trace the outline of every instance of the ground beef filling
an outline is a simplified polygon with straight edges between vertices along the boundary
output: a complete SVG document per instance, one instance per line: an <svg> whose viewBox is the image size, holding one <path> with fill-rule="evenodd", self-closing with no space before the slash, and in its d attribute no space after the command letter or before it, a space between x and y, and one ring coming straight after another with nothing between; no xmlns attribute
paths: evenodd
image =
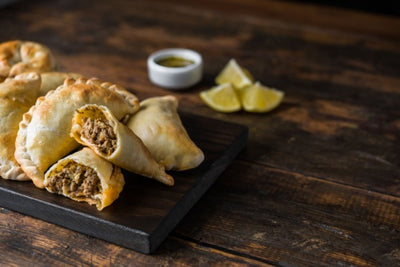
<svg viewBox="0 0 400 267"><path fill-rule="evenodd" d="M62 194L63 193L73 198L90 198L95 195L99 194L102 190L100 180L96 172L91 168L71 161L64 166L62 170L50 176L50 180L46 188L53 192Z"/></svg>
<svg viewBox="0 0 400 267"><path fill-rule="evenodd" d="M83 124L81 132L81 135L85 138L90 142L96 145L100 152L109 157L114 151L116 147L117 139L112 127L106 122L100 119L86 118L83 119Z"/></svg>

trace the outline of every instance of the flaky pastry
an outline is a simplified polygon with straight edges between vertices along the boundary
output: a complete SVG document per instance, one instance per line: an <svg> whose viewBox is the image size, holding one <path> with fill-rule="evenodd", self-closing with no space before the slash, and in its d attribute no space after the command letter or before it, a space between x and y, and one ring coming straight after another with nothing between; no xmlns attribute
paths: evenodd
<svg viewBox="0 0 400 267"><path fill-rule="evenodd" d="M12 77L18 74L26 72L38 72L36 73L51 71L56 68L56 64L53 56L50 50L45 46L41 44L35 42L27 41L15 40L6 42L0 44L0 81L2 81L7 77Z"/></svg>
<svg viewBox="0 0 400 267"><path fill-rule="evenodd" d="M37 187L43 188L43 184L44 174L48 167L67 154L80 145L69 135L73 115L76 109L88 103L94 103L104 105L108 107L118 119L122 119L127 116L136 112L139 106L136 96L119 86L106 82L102 82L97 79L90 79L80 78L76 80L67 77L63 85L54 90L50 91L43 97L39 97L34 106L32 106L28 112L23 115L23 119L20 124L16 142L16 146L15 157L20 164L25 173L29 176Z"/></svg>
<svg viewBox="0 0 400 267"><path fill-rule="evenodd" d="M105 106L93 104L88 104L76 110L73 118L71 130L71 135L78 142L91 148L95 153L116 165L131 172L142 175L149 178L153 178L165 184L170 186L174 184L174 179L166 173L164 167L156 162L144 144L127 126L123 124L111 113L110 109Z"/></svg>
<svg viewBox="0 0 400 267"><path fill-rule="evenodd" d="M181 171L197 167L204 159L204 155L200 148L192 141L182 123L177 110L178 102L175 96L165 96L149 98L141 102L139 111L134 114L128 121L127 126L142 140L153 156L160 164L164 165L167 170L176 170Z"/></svg>
<svg viewBox="0 0 400 267"><path fill-rule="evenodd" d="M99 211L113 203L118 197L124 186L124 178L120 168L103 159L88 148L83 149L68 156L60 160L52 166L45 174L44 185L47 191L59 194L79 202L86 202L92 205L95 205Z"/></svg>
<svg viewBox="0 0 400 267"><path fill-rule="evenodd" d="M22 119L23 114L29 110L29 109L35 102L39 92L40 82L40 76L35 73L25 73L16 76L13 78L7 78L4 82L0 83L0 176L5 179L18 180L29 180L29 178L22 170L20 166L14 157L16 136L18 131L19 123Z"/></svg>
<svg viewBox="0 0 400 267"><path fill-rule="evenodd" d="M51 90L55 90L56 89L63 84L66 79L69 78L77 79L83 77L83 75L77 73L65 72L45 72L40 74L41 78L40 95L41 96L45 95L45 94Z"/></svg>

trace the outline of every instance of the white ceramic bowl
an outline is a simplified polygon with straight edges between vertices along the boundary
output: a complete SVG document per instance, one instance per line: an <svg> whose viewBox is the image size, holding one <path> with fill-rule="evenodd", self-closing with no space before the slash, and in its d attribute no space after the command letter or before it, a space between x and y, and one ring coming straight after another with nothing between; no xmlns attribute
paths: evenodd
<svg viewBox="0 0 400 267"><path fill-rule="evenodd" d="M149 78L151 82L161 87L175 90L184 89L192 86L201 81L203 69L203 62L200 54L192 50L181 48L171 48L157 51L150 55L147 61ZM169 58L170 57L176 57L185 59L190 61L193 63L186 66L180 67L170 67L164 66L158 63L161 59Z"/></svg>

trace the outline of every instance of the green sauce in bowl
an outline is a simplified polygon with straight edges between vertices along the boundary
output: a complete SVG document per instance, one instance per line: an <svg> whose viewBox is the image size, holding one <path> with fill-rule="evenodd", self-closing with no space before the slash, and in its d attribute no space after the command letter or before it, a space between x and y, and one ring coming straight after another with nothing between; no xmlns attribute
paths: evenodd
<svg viewBox="0 0 400 267"><path fill-rule="evenodd" d="M184 67L189 65L194 64L194 61L182 57L176 56L171 56L167 57L156 60L156 63L162 66L175 68Z"/></svg>

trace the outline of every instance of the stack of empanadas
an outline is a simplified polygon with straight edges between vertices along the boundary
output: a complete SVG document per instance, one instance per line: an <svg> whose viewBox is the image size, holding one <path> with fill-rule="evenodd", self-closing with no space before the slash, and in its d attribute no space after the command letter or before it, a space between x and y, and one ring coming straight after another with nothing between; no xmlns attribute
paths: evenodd
<svg viewBox="0 0 400 267"><path fill-rule="evenodd" d="M69 135L72 123L72 118L76 109L88 103L94 103L107 106L114 114L119 119L123 119L137 111L139 107L138 99L132 94L120 87L94 79L80 78L76 80L67 77L64 84L56 89L49 92L43 97L38 98L35 105L31 107L29 111L23 115L20 125L16 141L16 149L15 156L24 171L32 180L37 187L43 188L43 183L45 171L55 162L79 147L79 144Z"/></svg>
<svg viewBox="0 0 400 267"><path fill-rule="evenodd" d="M48 48L36 43L19 41L11 41L0 45L0 176L5 179L20 180L32 180L36 187L45 189L50 192L60 194L77 201L83 201L96 206L100 210L109 205L117 199L125 183L121 168L140 175L153 179L170 186L174 185L174 179L165 170L181 171L197 167L204 159L204 154L191 140L180 120L177 110L177 100L174 96L156 97L145 100L140 103L136 96L120 86L94 78L88 79L77 73L54 72L55 61Z"/></svg>

